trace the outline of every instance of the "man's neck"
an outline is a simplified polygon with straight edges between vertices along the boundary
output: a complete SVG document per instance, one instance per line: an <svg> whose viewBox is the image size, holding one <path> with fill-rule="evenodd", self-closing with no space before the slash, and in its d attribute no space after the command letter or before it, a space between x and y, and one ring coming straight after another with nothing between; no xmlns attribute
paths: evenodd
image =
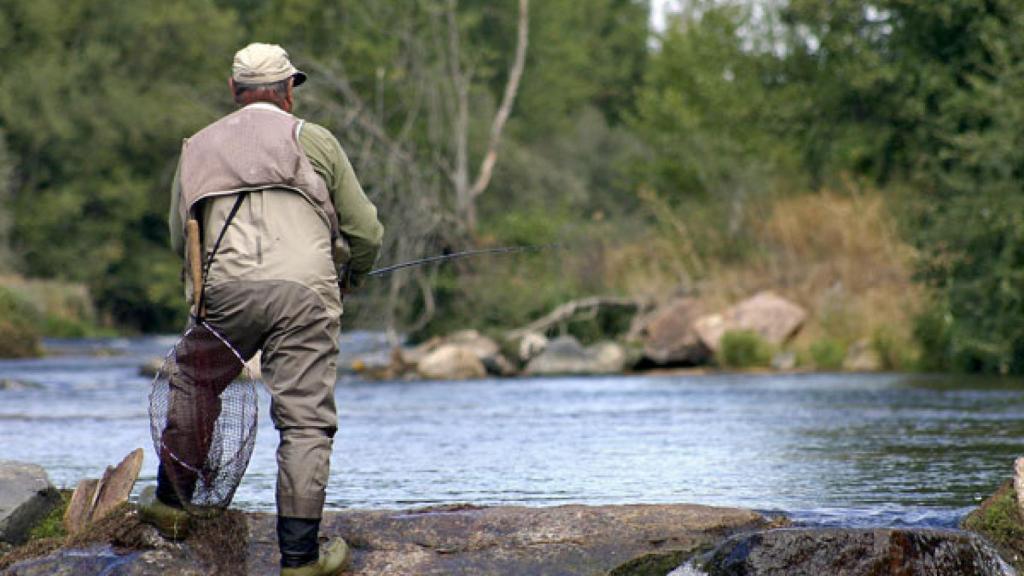
<svg viewBox="0 0 1024 576"><path fill-rule="evenodd" d="M262 102L256 102L250 103L242 107L242 109L248 109L252 108L259 109L276 111L281 113L290 114L275 104L270 102Z"/></svg>

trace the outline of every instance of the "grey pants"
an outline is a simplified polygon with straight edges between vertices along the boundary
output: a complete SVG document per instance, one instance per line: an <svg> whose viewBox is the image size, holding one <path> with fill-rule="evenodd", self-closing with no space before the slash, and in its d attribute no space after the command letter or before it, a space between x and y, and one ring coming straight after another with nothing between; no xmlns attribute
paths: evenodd
<svg viewBox="0 0 1024 576"><path fill-rule="evenodd" d="M278 514L285 517L316 519L321 517L325 499L333 437L337 428L337 416L334 398L340 319L336 313L330 313L316 294L301 284L285 281L234 281L208 287L206 294L207 322L219 332L247 359L262 349L262 374L272 396L271 417L281 437L277 453L278 471L276 495Z"/></svg>

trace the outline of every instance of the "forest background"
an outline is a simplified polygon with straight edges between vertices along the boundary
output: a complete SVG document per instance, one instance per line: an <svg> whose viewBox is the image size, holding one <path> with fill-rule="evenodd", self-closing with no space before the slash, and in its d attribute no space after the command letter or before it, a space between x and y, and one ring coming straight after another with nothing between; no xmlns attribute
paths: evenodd
<svg viewBox="0 0 1024 576"><path fill-rule="evenodd" d="M0 0L0 313L0 337L12 348L34 331L53 336L175 331L184 323L180 261L167 247L168 188L182 139L233 108L225 85L233 52L251 40L281 43L311 80L297 91L297 114L331 128L346 149L388 229L382 264L471 247L558 244L557 250L414 269L373 282L347 305L346 327L391 328L420 337L468 326L487 331L520 326L567 300L593 294L656 299L692 294L714 308L769 288L806 306L812 317L794 346L822 368L857 342L870 341L890 368L1024 373L1024 33L1024 14L1014 0L808 0L686 1L661 30L651 30L649 2L634 0L111 0ZM593 323L575 328L583 336L608 327Z"/></svg>

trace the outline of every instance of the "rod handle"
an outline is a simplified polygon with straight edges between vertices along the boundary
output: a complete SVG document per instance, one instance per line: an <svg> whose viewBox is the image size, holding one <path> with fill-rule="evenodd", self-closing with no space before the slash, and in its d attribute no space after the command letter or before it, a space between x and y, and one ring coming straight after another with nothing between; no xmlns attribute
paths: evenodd
<svg viewBox="0 0 1024 576"><path fill-rule="evenodd" d="M202 258L199 222L195 219L189 219L186 224L187 260L188 264L189 276L192 283L192 304L197 306L202 286ZM202 317L204 311L200 310L196 310L196 317Z"/></svg>

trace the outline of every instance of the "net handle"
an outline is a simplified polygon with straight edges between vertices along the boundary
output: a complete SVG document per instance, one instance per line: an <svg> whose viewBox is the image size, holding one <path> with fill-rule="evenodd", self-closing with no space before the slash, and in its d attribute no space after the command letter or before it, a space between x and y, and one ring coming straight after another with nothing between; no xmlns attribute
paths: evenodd
<svg viewBox="0 0 1024 576"><path fill-rule="evenodd" d="M196 219L192 218L186 223L187 255L189 266L189 275L192 285L192 303L197 305L195 316L202 317L205 312L198 310L198 298L201 290L202 282L202 259L200 233L199 223Z"/></svg>

